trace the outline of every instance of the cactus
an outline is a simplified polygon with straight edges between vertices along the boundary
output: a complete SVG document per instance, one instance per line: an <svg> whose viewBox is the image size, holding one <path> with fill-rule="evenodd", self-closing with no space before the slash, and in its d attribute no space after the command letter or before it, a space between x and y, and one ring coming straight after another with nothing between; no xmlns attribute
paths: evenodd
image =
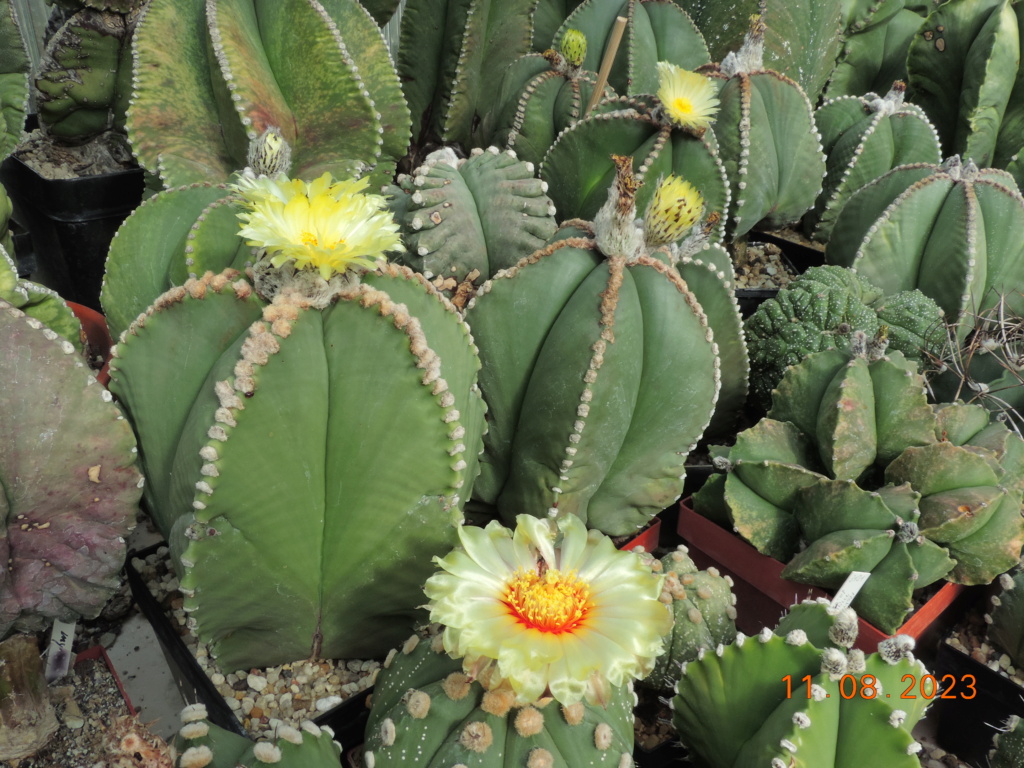
<svg viewBox="0 0 1024 768"><path fill-rule="evenodd" d="M27 75L30 65L11 0L0 0L0 119L2 126L0 133L0 158L6 157L14 148L20 139L25 124L29 91Z"/></svg>
<svg viewBox="0 0 1024 768"><path fill-rule="evenodd" d="M80 616L94 618L117 587L126 551L125 538L134 526L142 479L136 467L135 441L130 428L71 343L0 298L0 378L4 383L0 396L4 440L0 441L0 480L3 486L5 520L0 554L7 565L0 578L0 636L13 629L38 632L55 619L74 620Z"/></svg>
<svg viewBox="0 0 1024 768"><path fill-rule="evenodd" d="M63 299L54 291L46 287L18 277L16 265L0 244L0 299L42 323L75 346L80 352L83 348L81 324Z"/></svg>
<svg viewBox="0 0 1024 768"><path fill-rule="evenodd" d="M507 520L527 509L539 515L550 509L578 514L591 526L611 535L630 534L681 494L684 459L708 424L718 390L718 361L706 316L685 284L634 224L636 179L629 158L618 158L617 181L591 229L579 229L579 237L563 237L487 282L466 309L482 359L480 384L489 408L489 424L476 499L496 506ZM678 214L649 212L644 223L650 229ZM660 391L666 382L672 382L671 395ZM515 332L509 333L510 318L515 318Z"/></svg>
<svg viewBox="0 0 1024 768"><path fill-rule="evenodd" d="M763 302L745 324L752 371L751 386L756 403L766 411L771 405L772 393L788 366L796 364L810 353L845 345L850 332L858 329L873 337L885 325L890 348L899 351L912 360L928 360L928 354L937 354L942 346L941 312L934 302L916 290L885 297L865 279L847 269L835 266L811 267L775 296Z"/></svg>
<svg viewBox="0 0 1024 768"><path fill-rule="evenodd" d="M1008 173L993 169L980 169L972 162L953 156L940 165L918 164L901 165L861 188L850 199L837 218L825 254L827 263L850 267L888 295L916 288L936 301L949 323L959 320L965 313L981 314L997 304L1004 295L1007 309L1018 314L1024 311L1024 295L1013 293L1024 278L1024 243L1014 234L1024 227L1024 201ZM963 324L962 331L966 335L970 324Z"/></svg>
<svg viewBox="0 0 1024 768"><path fill-rule="evenodd" d="M909 98L929 114L938 129L945 156L957 154L981 167L1003 167L1024 144L1024 74L1020 71L1021 47L1020 30L1024 9L1009 0L952 0L931 12L909 47L907 58Z"/></svg>
<svg viewBox="0 0 1024 768"><path fill-rule="evenodd" d="M554 208L544 191L545 185L534 177L530 164L516 160L513 153L491 148L487 151L474 150L470 159L458 160L449 148L428 156L426 162L410 176L399 176L399 185L388 190L392 197L391 208L397 211L407 249L399 258L401 262L452 289L474 272L478 283L491 278L498 270L510 267L545 244L555 231Z"/></svg>
<svg viewBox="0 0 1024 768"><path fill-rule="evenodd" d="M254 743L249 739L222 728L208 720L205 705L193 703L181 712L182 726L175 737L174 746L176 757L175 768L196 768L200 766L214 768L261 768L272 765L282 768L335 768L341 759L341 746L333 739L334 733L329 727L316 725L310 721L303 722L301 730L284 725L278 727L276 743L264 741Z"/></svg>
<svg viewBox="0 0 1024 768"><path fill-rule="evenodd" d="M985 620L988 625L988 639L1009 655L1014 666L1021 666L1024 662L1024 591L1021 587L1024 582L1024 572L1018 571L1013 574L1001 574L998 580L1002 592L991 597L991 606L985 616Z"/></svg>
<svg viewBox="0 0 1024 768"><path fill-rule="evenodd" d="M660 560L661 569L666 575L661 600L672 607L674 619L673 627L665 642L666 650L658 659L652 672L643 683L662 691L670 691L678 680L680 665L695 659L701 651L712 651L720 645L731 643L735 637L736 599L731 590L733 580L727 575L723 577L715 567L700 571L690 558L686 547L681 545Z"/></svg>
<svg viewBox="0 0 1024 768"><path fill-rule="evenodd" d="M903 635L882 642L877 652L866 656L857 651L847 651L853 640L821 648L808 639L810 633L797 626L809 618L802 610L785 635L776 634L766 627L758 637L737 636L736 641L685 665L672 702L674 724L693 761L709 768L730 768L743 765L850 768L869 764L890 767L917 768L919 747L910 732L923 715L928 699L903 700L885 697L888 692L903 691L907 674L917 681L929 672L909 651L914 642ZM824 613L825 606L807 606L812 614ZM852 682L856 692L853 699L846 695ZM813 617L816 628L823 619Z"/></svg>
<svg viewBox="0 0 1024 768"><path fill-rule="evenodd" d="M372 657L406 633L419 604L418 589L429 566L428 553L449 549L476 470L484 410L474 381L478 362L464 322L424 278L405 268L370 259L400 245L382 197L361 194L362 182L330 182L328 175L311 183L247 176L237 188L245 199L243 236L260 251L254 270L255 288L232 270L191 279L160 297L122 336L111 371L112 385L139 435L148 483L147 505L177 557L191 623L227 669L260 666L312 656ZM227 577L259 561L275 576L249 584ZM319 227L300 218L305 205L331 212ZM295 231L273 231L279 223Z"/></svg>
<svg viewBox="0 0 1024 768"><path fill-rule="evenodd" d="M842 97L829 100L815 112L815 123L822 137L822 143L827 159L827 171L822 191L813 209L804 218L804 228L813 239L823 242L828 240L834 220L851 195L863 186L896 166L912 163L937 163L942 159L938 135L922 110L914 105L904 103L905 84L898 80L884 97L869 93L861 97Z"/></svg>
<svg viewBox="0 0 1024 768"><path fill-rule="evenodd" d="M127 123L128 135L140 164L170 187L205 181L221 182L243 167L249 143L271 127L279 129L293 151L293 177L308 179L330 170L338 176L372 172L380 184L390 179L397 161L405 155L409 140L409 112L382 36L371 16L354 0L333 0L323 3L306 0L153 0L147 5L137 27L134 46L134 83Z"/></svg>
<svg viewBox="0 0 1024 768"><path fill-rule="evenodd" d="M1024 757L1024 726L1020 725L1022 719L1015 715L1011 715L993 739L993 746L988 755L988 768L1013 768L1020 765Z"/></svg>

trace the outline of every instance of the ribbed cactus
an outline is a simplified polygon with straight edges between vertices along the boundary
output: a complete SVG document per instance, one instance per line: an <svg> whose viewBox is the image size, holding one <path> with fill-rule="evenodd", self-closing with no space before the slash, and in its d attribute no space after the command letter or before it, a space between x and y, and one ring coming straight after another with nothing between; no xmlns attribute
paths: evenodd
<svg viewBox="0 0 1024 768"><path fill-rule="evenodd" d="M668 691L672 689L679 677L681 664L694 660L701 651L712 651L720 645L731 643L735 637L736 599L731 590L733 580L728 576L722 576L715 567L700 571L690 558L686 547L681 545L660 560L661 570L666 575L661 600L671 606L674 618L673 628L667 640L664 654L659 657L654 670L644 683L659 690Z"/></svg>
<svg viewBox="0 0 1024 768"><path fill-rule="evenodd" d="M826 158L827 171L822 191L813 209L804 218L804 227L813 239L823 242L828 240L836 216L854 192L896 166L912 163L937 163L942 159L937 133L922 110L914 105L904 103L905 84L898 80L884 97L869 93L860 97L848 96L829 100L815 111L815 123L821 136Z"/></svg>
<svg viewBox="0 0 1024 768"><path fill-rule="evenodd" d="M549 509L580 515L590 526L612 535L631 534L680 495L685 458L706 427L718 393L719 363L707 318L685 283L635 224L637 178L632 174L630 158L618 158L618 178L591 230L564 231L558 240L490 280L466 309L482 357L481 386L489 407L482 472L474 494L483 502L496 505L507 521L525 511L542 516ZM678 216L678 212L647 213L645 224L649 229Z"/></svg>
<svg viewBox="0 0 1024 768"><path fill-rule="evenodd" d="M147 5L136 29L134 48L134 83L127 123L129 139L141 165L171 187L202 181L225 182L233 171L243 168L249 143L270 127L278 128L292 148L294 177L310 179L328 170L340 176L373 171L380 184L389 180L398 159L405 155L409 141L409 112L382 36L374 20L356 0L224 0L154 0Z"/></svg>
<svg viewBox="0 0 1024 768"><path fill-rule="evenodd" d="M261 768L272 765L278 768L336 768L341 758L341 745L332 739L334 735L330 728L307 721L298 729L283 725L278 727L276 742L263 741L254 743L249 739L224 729L208 721L205 707L201 703L187 706L181 713L182 726L174 739L175 768Z"/></svg>
<svg viewBox="0 0 1024 768"><path fill-rule="evenodd" d="M512 691L506 688L490 690L463 672L462 663L445 654L440 635L412 635L398 651L392 651L376 680L364 746L364 764L380 768L459 764L500 768L563 767L582 765L617 767L632 759L634 695L629 684L613 689L611 699L604 707L582 701L566 706L549 697L517 707Z"/></svg>
<svg viewBox="0 0 1024 768"><path fill-rule="evenodd" d="M951 323L966 313L981 314L1004 297L1008 309L1017 313L1024 311L1024 294L1016 293L1024 277L1024 242L1016 235L1024 225L1024 201L1008 173L993 169L980 169L972 162L953 156L940 165L908 164L891 170L853 194L836 219L825 256L827 263L850 267L889 295L915 287L936 301Z"/></svg>
<svg viewBox="0 0 1024 768"><path fill-rule="evenodd" d="M60 336L72 343L77 350L82 350L81 324L63 299L54 291L44 286L18 277L16 265L1 245L0 248L0 298L15 308L20 310L32 318L41 322Z"/></svg>
<svg viewBox="0 0 1024 768"><path fill-rule="evenodd" d="M461 160L449 149L439 150L410 176L399 176L398 185L388 189L408 249L398 259L431 279L439 279L453 289L474 272L473 280L477 285L493 276L498 270L510 267L545 244L556 230L553 205L545 193L545 184L533 176L533 166L519 160L510 152L501 152L492 147L488 151L474 150L470 158Z"/></svg>
<svg viewBox="0 0 1024 768"><path fill-rule="evenodd" d="M0 0L0 129L0 158L6 157L19 141L25 125L25 119L28 107L28 73L30 64L21 35L11 0Z"/></svg>
<svg viewBox="0 0 1024 768"><path fill-rule="evenodd" d="M993 746L988 755L988 768L1014 768L1024 763L1024 725L1021 725L1022 719L1015 715L1011 715L999 730L993 740Z"/></svg>
<svg viewBox="0 0 1024 768"><path fill-rule="evenodd" d="M0 576L0 637L10 630L40 631L56 618L67 620L96 616L117 587L126 551L125 539L134 526L142 478L136 467L135 441L129 425L70 342L0 298L0 435L0 480L4 502L3 534L0 538L0 557L6 565Z"/></svg>
<svg viewBox="0 0 1024 768"><path fill-rule="evenodd" d="M1013 574L1003 574L999 576L1000 593L991 597L991 606L984 617L988 626L988 639L1009 655L1014 666L1021 666L1024 662L1024 587L1024 570Z"/></svg>
<svg viewBox="0 0 1024 768"><path fill-rule="evenodd" d="M766 628L756 637L737 636L735 642L686 664L672 701L674 724L693 761L708 768L731 768L759 764L773 768L850 768L868 765L917 768L919 746L910 733L930 700L923 698L902 700L897 697L906 687L905 675L919 680L929 672L909 651L914 642L901 635L882 642L878 652L867 656L857 651L847 651L853 641L816 648L802 628L791 628L783 637ZM824 606L810 606L814 612L824 611ZM852 698L844 694L852 689L856 692Z"/></svg>
<svg viewBox="0 0 1024 768"><path fill-rule="evenodd" d="M873 337L884 325L890 348L901 352L911 360L928 360L926 352L936 354L942 349L944 338L941 313L935 302L915 290L886 297L865 279L847 269L834 266L811 267L781 290L776 297L764 301L744 324L750 353L752 393L759 406L766 410L770 407L772 394L788 366L796 364L810 353L845 346L850 332L860 330Z"/></svg>

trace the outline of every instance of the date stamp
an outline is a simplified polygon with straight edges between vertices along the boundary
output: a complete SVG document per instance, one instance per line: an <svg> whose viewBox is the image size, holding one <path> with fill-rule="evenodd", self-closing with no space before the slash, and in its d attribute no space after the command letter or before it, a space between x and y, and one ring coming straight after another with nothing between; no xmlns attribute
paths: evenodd
<svg viewBox="0 0 1024 768"><path fill-rule="evenodd" d="M871 699L880 697L902 699L973 699L977 694L975 676L970 674L957 675L945 674L939 678L928 673L919 677L911 674L903 675L900 682L906 686L900 693L881 690L877 678L870 674L855 675L845 674L839 680L839 696L846 700L856 698ZM812 698L812 682L816 676L806 675L794 686L794 681L791 675L786 675L781 680L786 685L786 698L800 697L803 692L806 698Z"/></svg>

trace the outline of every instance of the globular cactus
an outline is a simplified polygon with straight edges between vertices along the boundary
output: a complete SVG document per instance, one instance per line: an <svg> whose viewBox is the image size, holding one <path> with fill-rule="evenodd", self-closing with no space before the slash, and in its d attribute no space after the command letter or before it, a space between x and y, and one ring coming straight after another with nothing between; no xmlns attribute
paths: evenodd
<svg viewBox="0 0 1024 768"><path fill-rule="evenodd" d="M70 341L0 298L0 432L0 482L5 500L0 555L5 566L0 574L0 636L12 630L41 631L56 618L71 622L82 616L94 618L120 583L119 576L126 553L126 537L133 528L143 479L136 467L135 441L129 425Z"/></svg>
<svg viewBox="0 0 1024 768"><path fill-rule="evenodd" d="M811 267L773 297L763 302L745 323L746 338L750 353L752 394L758 406L766 411L771 405L771 396L788 366L798 363L810 353L845 346L850 332L859 330L873 337L885 326L889 348L899 351L910 360L928 360L928 354L937 354L943 346L942 314L935 302L917 291L906 291L887 297L865 279L847 269L835 266Z"/></svg>
<svg viewBox="0 0 1024 768"><path fill-rule="evenodd" d="M813 209L804 217L803 224L810 237L821 242L828 241L835 218L852 194L860 188L896 166L913 163L939 163L942 157L937 133L920 107L904 102L905 84L898 80L883 98L872 92L860 97L849 96L830 99L815 111L815 123L821 136L826 158L827 171L822 191Z"/></svg>
<svg viewBox="0 0 1024 768"><path fill-rule="evenodd" d="M480 382L489 409L481 476L474 491L478 501L495 506L507 521L527 509L541 516L548 510L579 515L588 525L611 535L626 535L641 527L681 494L685 459L709 422L719 388L719 362L708 320L694 296L659 247L680 238L700 216L699 194L676 179L670 187L682 192L661 196L665 207L651 206L641 230L635 223L637 178L632 173L631 158L617 158L617 181L593 224L560 233L561 238L488 281L466 309L482 359ZM672 381L670 393L661 389Z"/></svg>
<svg viewBox="0 0 1024 768"><path fill-rule="evenodd" d="M41 322L60 336L73 344L77 350L81 351L83 346L81 324L67 304L55 291L42 285L18 277L17 266L0 244L0 298L15 308L20 310L30 317Z"/></svg>
<svg viewBox="0 0 1024 768"><path fill-rule="evenodd" d="M719 111L713 126L720 156L728 178L731 192L726 224L731 238L740 238L756 226L771 228L786 226L796 221L815 204L826 171L825 158L808 96L794 80L764 66L764 21L755 16L749 34L740 49L726 57L721 64L704 67L700 71L713 77L719 84Z"/></svg>
<svg viewBox="0 0 1024 768"><path fill-rule="evenodd" d="M1024 295L1014 293L1024 278L1024 242L1014 234L1024 227L1024 200L1007 172L994 169L979 169L972 161L953 156L940 165L912 164L896 167L853 194L836 219L825 255L827 263L850 267L888 295L916 288L936 301L950 323L967 313L981 314L1004 298L1008 309L1017 313L1024 311ZM970 325L965 323L962 332L966 335Z"/></svg>
<svg viewBox="0 0 1024 768"><path fill-rule="evenodd" d="M1024 662L1024 587L1024 571L1018 571L1013 574L1001 574L998 580L1002 591L991 597L991 606L985 615L985 620L988 626L987 636L989 640L1009 655L1014 666L1021 666Z"/></svg>
<svg viewBox="0 0 1024 768"><path fill-rule="evenodd" d="M514 61L503 75L499 96L492 111L485 119L484 134L491 143L514 150L521 160L539 165L558 134L583 117L596 87L597 74L582 67L587 48L586 37L578 30L568 29L562 39L560 52L549 48L543 53L530 53ZM601 98L614 96L614 90L605 85Z"/></svg>
<svg viewBox="0 0 1024 768"><path fill-rule="evenodd" d="M30 63L20 31L12 0L0 0L0 129L0 158L7 157L19 141L24 128L28 105L29 90L28 75Z"/></svg>
<svg viewBox="0 0 1024 768"><path fill-rule="evenodd" d="M479 284L543 246L555 232L554 207L545 193L546 185L534 177L532 165L516 159L515 154L492 147L488 151L474 150L468 159L458 159L451 149L438 150L410 176L399 176L398 185L387 189L407 248L397 259L433 280L446 290L453 290L469 278L471 283Z"/></svg>
<svg viewBox="0 0 1024 768"><path fill-rule="evenodd" d="M992 748L988 754L988 768L1013 768L1022 764L1024 760L1024 728L1021 724L1021 718L1015 715L1011 715L995 735Z"/></svg>
<svg viewBox="0 0 1024 768"><path fill-rule="evenodd" d="M140 164L169 187L207 181L221 182L243 167L250 142L269 128L278 128L292 149L293 177L311 179L328 170L339 176L373 172L378 183L386 183L409 144L410 115L383 37L372 17L356 0L337 0L325 4L312 0L157 0L147 3L135 34L133 87L127 121L128 136Z"/></svg>
<svg viewBox="0 0 1024 768"><path fill-rule="evenodd" d="M674 618L672 630L666 640L665 652L659 657L651 675L644 679L644 684L663 691L671 691L678 679L681 664L694 660L701 651L712 651L720 645L731 643L736 635L736 598L731 589L733 585L731 577L722 575L715 567L699 570L689 556L687 548L681 545L660 560L660 571L666 575L661 600L671 606Z"/></svg>
<svg viewBox="0 0 1024 768"><path fill-rule="evenodd" d="M931 11L912 41L907 54L908 94L911 101L924 109L936 124L945 156L956 154L971 160L978 166L1003 168L1024 144L1024 77L1019 70L1022 50L1021 35L1024 9L1009 0L953 0Z"/></svg>
<svg viewBox="0 0 1024 768"><path fill-rule="evenodd" d="M182 725L174 740L175 768L261 768L272 765L278 768L335 768L341 759L341 745L332 739L334 735L330 728L307 721L298 729L284 725L278 726L276 742L264 741L256 742L220 727L208 720L205 705L195 704L186 707L181 714Z"/></svg>
<svg viewBox="0 0 1024 768"><path fill-rule="evenodd" d="M363 182L333 182L326 176L311 183L251 176L237 188L246 200L242 236L259 251L252 286L236 271L208 273L164 294L130 327L115 350L111 386L131 418L142 445L150 512L173 547L192 624L227 669L259 666L313 656L371 657L408 633L420 601L418 590L430 566L428 554L449 549L475 474L484 410L475 381L478 362L468 330L453 308L423 277L379 257L401 246L382 197L362 194ZM254 581L231 578L260 561L268 576ZM328 216L317 224L303 217L311 205Z"/></svg>
<svg viewBox="0 0 1024 768"><path fill-rule="evenodd" d="M810 768L879 765L888 768L917 768L919 747L910 732L922 716L929 699L898 699L898 693L906 688L906 676L920 681L929 672L910 652L914 642L904 635L891 638L879 645L878 652L866 656L858 651L846 651L853 644L829 642L824 648L808 638L813 634L798 626L810 617L802 609L797 620L790 620L783 636L766 628L756 637L737 636L736 641L686 664L672 700L673 722L693 762L707 768L736 768L747 765ZM806 606L810 614L825 614L826 606ZM814 618L815 629L829 618Z"/></svg>

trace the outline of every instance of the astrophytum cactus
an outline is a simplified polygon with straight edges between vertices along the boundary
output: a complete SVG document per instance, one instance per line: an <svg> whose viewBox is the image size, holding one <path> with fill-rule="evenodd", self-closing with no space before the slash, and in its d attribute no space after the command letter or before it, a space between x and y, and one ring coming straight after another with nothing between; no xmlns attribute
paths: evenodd
<svg viewBox="0 0 1024 768"><path fill-rule="evenodd" d="M997 732L993 740L993 746L988 755L988 768L1013 768L1021 764L1024 759L1024 726L1020 717L1012 714Z"/></svg>
<svg viewBox="0 0 1024 768"><path fill-rule="evenodd" d="M1001 574L998 580L1001 591L991 597L990 607L984 616L989 629L987 635L989 640L1009 655L1013 665L1019 667L1024 661L1024 587L1024 572L1019 571L1014 574Z"/></svg>
<svg viewBox="0 0 1024 768"><path fill-rule="evenodd" d="M55 291L42 285L18 277L17 267L4 248L0 245L0 299L25 313L30 317L41 322L60 336L72 343L78 351L82 349L81 324L67 304Z"/></svg>
<svg viewBox="0 0 1024 768"><path fill-rule="evenodd" d="M18 142L25 124L29 94L28 73L30 65L11 0L0 0L0 129L0 158L6 157Z"/></svg>

